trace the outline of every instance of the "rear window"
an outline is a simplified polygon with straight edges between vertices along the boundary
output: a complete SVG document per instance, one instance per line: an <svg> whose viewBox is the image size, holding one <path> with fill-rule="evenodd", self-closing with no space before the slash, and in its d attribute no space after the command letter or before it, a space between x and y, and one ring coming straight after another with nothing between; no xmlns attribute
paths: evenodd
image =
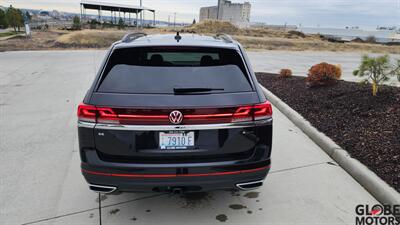
<svg viewBox="0 0 400 225"><path fill-rule="evenodd" d="M246 69L240 56L237 51L228 49L200 48L152 47L154 48L136 48L118 49L113 52L104 71L100 84L97 90L98 92L113 93L152 94L174 94L176 89L209 89L208 92L215 93L223 93L250 92L252 89Z"/></svg>

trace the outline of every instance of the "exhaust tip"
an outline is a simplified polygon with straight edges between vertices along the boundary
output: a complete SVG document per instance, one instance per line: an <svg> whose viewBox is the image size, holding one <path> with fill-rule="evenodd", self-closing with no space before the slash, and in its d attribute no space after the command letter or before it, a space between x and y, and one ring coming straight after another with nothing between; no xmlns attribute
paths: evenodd
<svg viewBox="0 0 400 225"><path fill-rule="evenodd" d="M241 183L236 184L236 187L241 190L247 191L249 190L253 190L258 188L262 186L264 180L259 180L257 181Z"/></svg>
<svg viewBox="0 0 400 225"><path fill-rule="evenodd" d="M112 186L108 186L98 185L89 184L89 189L95 192L103 194L108 194L112 193L117 190L117 188Z"/></svg>
<svg viewBox="0 0 400 225"><path fill-rule="evenodd" d="M172 191L173 194L179 195L184 193L184 189L182 188L173 188Z"/></svg>

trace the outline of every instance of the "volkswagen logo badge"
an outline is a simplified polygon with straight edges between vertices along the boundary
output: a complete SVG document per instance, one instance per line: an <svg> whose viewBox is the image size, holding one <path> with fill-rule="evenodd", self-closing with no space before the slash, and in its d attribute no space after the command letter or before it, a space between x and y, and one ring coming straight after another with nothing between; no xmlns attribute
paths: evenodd
<svg viewBox="0 0 400 225"><path fill-rule="evenodd" d="M172 124L180 124L183 120L183 115L180 111L174 110L176 111L172 111L169 115L169 119Z"/></svg>

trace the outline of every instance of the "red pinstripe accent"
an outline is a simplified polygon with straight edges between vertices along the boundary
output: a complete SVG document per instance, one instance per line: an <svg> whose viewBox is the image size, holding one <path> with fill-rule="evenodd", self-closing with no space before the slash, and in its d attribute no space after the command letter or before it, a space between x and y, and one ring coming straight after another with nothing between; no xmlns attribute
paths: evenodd
<svg viewBox="0 0 400 225"><path fill-rule="evenodd" d="M211 176L232 175L247 173L250 173L265 170L271 168L271 166L266 166L258 168L245 170L222 172L207 173L187 174L126 174L106 173L98 172L82 169L82 172L85 173L94 175L105 176L117 177L138 178L165 178L186 177L198 177Z"/></svg>

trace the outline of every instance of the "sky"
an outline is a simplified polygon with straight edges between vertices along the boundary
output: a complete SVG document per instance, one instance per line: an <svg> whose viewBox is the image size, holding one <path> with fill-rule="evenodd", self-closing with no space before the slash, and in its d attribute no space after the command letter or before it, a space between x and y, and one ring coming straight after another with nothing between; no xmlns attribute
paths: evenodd
<svg viewBox="0 0 400 225"><path fill-rule="evenodd" d="M378 26L396 26L400 27L400 0L248 0L252 5L251 18L251 22L263 22L269 24L281 24L301 25L304 27L329 27L342 28L348 26L360 26L361 28L372 29ZM217 0L143 0L143 6L157 10L156 19L167 21L169 16L173 17L174 12L177 12L177 22L191 22L195 19L198 20L199 12L199 8L205 6L217 5ZM20 8L25 8L49 10L55 10L79 13L79 0L0 0L0 5L7 6L11 4L15 7ZM98 1L124 4L139 5L139 0L96 0ZM95 14L98 12L89 10L86 12ZM242 2L245 0L233 0L233 2ZM148 18L152 17L149 12Z"/></svg>

